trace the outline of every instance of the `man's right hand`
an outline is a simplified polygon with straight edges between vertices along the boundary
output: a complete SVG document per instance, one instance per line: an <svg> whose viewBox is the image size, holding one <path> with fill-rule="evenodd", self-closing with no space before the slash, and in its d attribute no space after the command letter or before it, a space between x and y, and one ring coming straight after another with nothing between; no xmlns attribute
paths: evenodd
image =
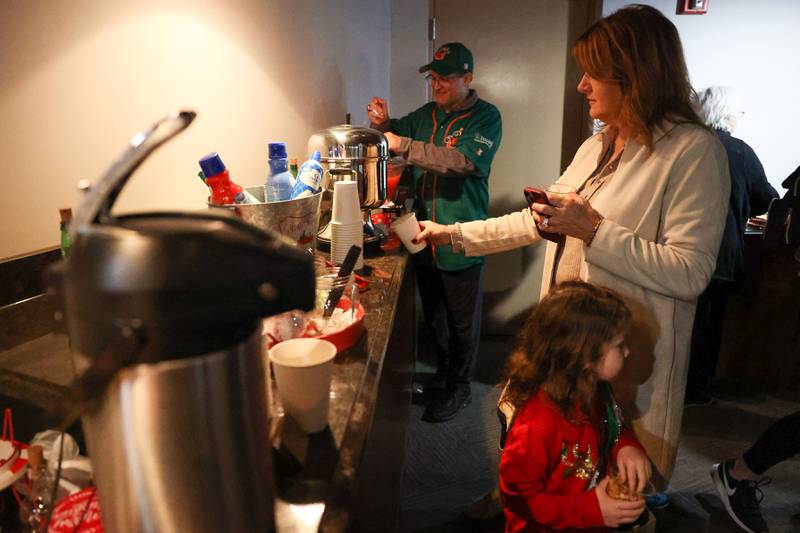
<svg viewBox="0 0 800 533"><path fill-rule="evenodd" d="M367 107L368 116L371 124L373 127L385 125L389 118L389 111L387 102L384 99L374 96L371 100Z"/></svg>

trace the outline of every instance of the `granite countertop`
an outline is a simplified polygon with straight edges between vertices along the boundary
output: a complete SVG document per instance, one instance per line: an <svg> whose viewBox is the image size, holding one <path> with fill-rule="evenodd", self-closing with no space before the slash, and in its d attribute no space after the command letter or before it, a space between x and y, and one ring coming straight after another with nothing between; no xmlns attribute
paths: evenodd
<svg viewBox="0 0 800 533"><path fill-rule="evenodd" d="M68 386L74 379L76 371L66 334L51 332L0 352L0 393L41 409L46 412L56 413L63 404L63 397L67 394Z"/></svg>
<svg viewBox="0 0 800 533"><path fill-rule="evenodd" d="M406 267L407 255L397 253L365 258L369 290L360 294L360 303L364 306L366 332L353 348L337 355L335 360L328 430L307 437L290 418L280 419L275 443L278 448L275 463L277 487L276 524L278 532L329 531L344 531L349 520L350 500L362 452L371 426L381 373L389 337L394 325L396 306Z"/></svg>
<svg viewBox="0 0 800 533"><path fill-rule="evenodd" d="M273 465L276 473L276 524L278 532L344 531L350 518L351 499L361 457L373 420L379 383L390 335L394 326L396 306L406 269L407 255L398 251L386 254L379 252L365 258L365 277L369 282L369 289L358 296L365 310L365 333L352 348L337 355L334 365L328 429L318 434L308 436L288 417L279 416L272 420L273 443L276 449ZM0 386L3 394L52 412L58 407L76 373L66 335L49 333L0 353Z"/></svg>

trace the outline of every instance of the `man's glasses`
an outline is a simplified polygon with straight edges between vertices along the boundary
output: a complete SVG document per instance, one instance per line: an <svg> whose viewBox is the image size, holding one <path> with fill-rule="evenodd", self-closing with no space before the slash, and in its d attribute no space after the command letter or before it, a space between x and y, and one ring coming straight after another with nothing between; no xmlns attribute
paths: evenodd
<svg viewBox="0 0 800 533"><path fill-rule="evenodd" d="M455 80L464 76L458 73L446 76L442 76L432 73L430 73L425 76L426 80L432 84L436 83L441 84L450 84Z"/></svg>

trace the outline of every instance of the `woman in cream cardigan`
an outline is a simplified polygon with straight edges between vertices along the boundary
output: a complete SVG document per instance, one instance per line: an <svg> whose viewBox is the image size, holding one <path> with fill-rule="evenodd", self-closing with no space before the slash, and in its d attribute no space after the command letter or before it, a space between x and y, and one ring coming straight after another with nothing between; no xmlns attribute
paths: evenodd
<svg viewBox="0 0 800 533"><path fill-rule="evenodd" d="M624 295L634 314L634 324L626 337L631 351L624 375L613 384L617 399L656 468L658 485L665 487L672 473L680 430L695 302L713 272L728 207L729 181L726 153L712 132L703 126L691 104L693 96L677 30L656 8L635 5L623 8L594 24L572 47L572 56L585 73L576 89L588 99L591 117L607 124L602 131L585 141L558 182L577 192L547 193L549 205L534 203L522 211L486 220L444 226L425 220L418 238L475 256L501 252L541 241L545 232L559 234L558 243L547 241L541 294L560 281L577 278L613 289Z"/></svg>

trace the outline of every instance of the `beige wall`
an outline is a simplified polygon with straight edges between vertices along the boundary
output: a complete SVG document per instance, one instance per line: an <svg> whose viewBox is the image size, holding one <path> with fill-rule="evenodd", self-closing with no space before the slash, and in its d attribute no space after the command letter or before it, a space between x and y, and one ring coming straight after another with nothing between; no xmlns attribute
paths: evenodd
<svg viewBox="0 0 800 533"><path fill-rule="evenodd" d="M58 244L58 207L77 206L76 181L100 177L134 134L173 108L190 108L199 114L191 128L157 151L137 172L117 203L117 211L168 209L203 209L207 191L197 178L197 159L211 151L218 150L237 181L244 185L260 183L266 178L266 142L277 140L288 142L289 155L304 158L308 136L315 130L343 122L345 112L350 111L356 124L366 121L365 104L373 94L389 94L391 0L338 0L122 1L75 0L71 2L7 0L0 3L0 118L3 128L0 156L3 166L0 200L0 259Z"/></svg>
<svg viewBox="0 0 800 533"><path fill-rule="evenodd" d="M400 117L416 109L428 100L427 85L423 75L418 72L419 67L429 61L428 22L430 5L430 0L392 0L391 70L391 91L389 97L390 113L391 117Z"/></svg>

